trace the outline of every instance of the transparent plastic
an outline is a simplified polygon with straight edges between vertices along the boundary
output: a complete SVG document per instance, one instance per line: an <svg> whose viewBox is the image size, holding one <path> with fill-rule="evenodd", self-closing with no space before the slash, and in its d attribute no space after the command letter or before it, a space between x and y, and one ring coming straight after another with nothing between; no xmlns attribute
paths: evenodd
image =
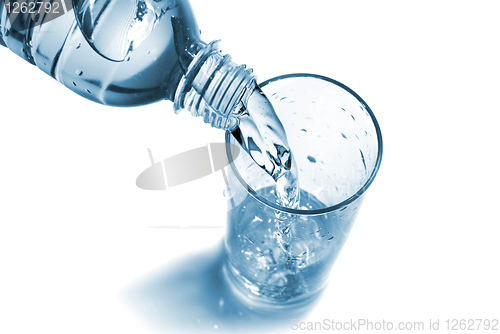
<svg viewBox="0 0 500 334"><path fill-rule="evenodd" d="M227 233L225 239L227 258L224 271L235 290L254 301L276 305L288 305L308 300L321 292L328 280L330 270L348 237L366 191L376 176L382 157L382 141L380 129L374 115L364 101L349 88L329 78L308 74L295 74L274 78L259 85L269 98L287 133L297 164L300 183L300 202L297 210L277 205L273 180L266 178L263 170L255 165L246 151L237 156L232 153L231 145L226 146L230 164L226 194L228 204ZM283 215L291 217L292 221L285 236L279 234L280 219ZM235 144L235 138L227 134L226 143ZM288 244L285 252L281 244L286 236Z"/></svg>
<svg viewBox="0 0 500 334"><path fill-rule="evenodd" d="M45 3L32 0L0 0L0 44L7 47L16 54L54 78L79 95L99 103L115 106L137 106L151 103L164 99L174 101L176 113L181 109L188 109L195 116L200 116L212 126L224 129L234 129L237 125L236 115L256 84L252 72L243 65L234 64L229 56L222 55L215 42L207 44L201 40L199 29L188 0L78 0L58 2L65 5L66 14L62 14L62 7L56 7L52 2L45 8ZM15 11L15 4L26 5L24 14L21 10Z"/></svg>

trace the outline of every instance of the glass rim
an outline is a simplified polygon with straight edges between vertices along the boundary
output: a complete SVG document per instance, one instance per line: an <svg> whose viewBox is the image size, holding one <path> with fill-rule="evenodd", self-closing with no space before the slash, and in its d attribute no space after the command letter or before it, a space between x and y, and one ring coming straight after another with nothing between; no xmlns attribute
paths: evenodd
<svg viewBox="0 0 500 334"><path fill-rule="evenodd" d="M322 209L306 210L293 209L284 207L270 201L260 195L249 185L245 181L235 166L230 146L231 135L230 131L226 131L225 137L226 147L226 152L230 167L240 183L247 191L250 195L263 204L272 208L280 211L298 215L318 215L336 211L346 206L358 198L362 196L371 184L377 174L380 167L382 157L383 147L381 131L377 119L369 107L361 97L351 89L345 85L333 79L320 75L305 73L293 73L275 77L267 80L258 85L261 88L269 84L280 80L292 78L312 78L326 81L338 86L345 90L357 99L364 107L368 113L376 130L378 147L377 158L373 169L370 176L363 186L360 187L356 193L339 203Z"/></svg>

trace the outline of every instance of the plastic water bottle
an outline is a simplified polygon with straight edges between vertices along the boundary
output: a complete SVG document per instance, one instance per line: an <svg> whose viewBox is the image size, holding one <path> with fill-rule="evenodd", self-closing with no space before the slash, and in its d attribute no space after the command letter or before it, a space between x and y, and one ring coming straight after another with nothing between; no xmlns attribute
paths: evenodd
<svg viewBox="0 0 500 334"><path fill-rule="evenodd" d="M0 0L0 44L7 47L12 51L54 78L79 95L99 103L116 106L138 106L166 99L174 102L174 111L189 110L193 116L200 116L213 127L231 131L241 145L263 169L277 181L279 202L293 207L298 200L299 189L296 177L297 173L283 127L269 101L258 87L252 70L231 61L231 57L220 52L217 41L207 44L200 40L200 32L188 1L184 0Z"/></svg>
<svg viewBox="0 0 500 334"><path fill-rule="evenodd" d="M229 56L221 54L216 42L207 44L200 40L200 32L188 1L184 0L53 0L0 0L0 43L30 63L35 65L76 93L86 98L106 105L121 106L138 106L166 99L174 102L174 110L188 109L195 116L202 116L206 122L217 128L234 129L238 123L236 115L257 85L252 70L232 62Z"/></svg>

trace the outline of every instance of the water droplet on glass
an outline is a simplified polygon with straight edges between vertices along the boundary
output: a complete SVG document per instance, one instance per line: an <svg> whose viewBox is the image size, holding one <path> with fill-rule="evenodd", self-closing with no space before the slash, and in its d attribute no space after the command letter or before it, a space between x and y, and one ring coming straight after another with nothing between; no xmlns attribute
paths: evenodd
<svg viewBox="0 0 500 334"><path fill-rule="evenodd" d="M308 156L307 159L312 163L316 163L316 159L314 157L310 156Z"/></svg>
<svg viewBox="0 0 500 334"><path fill-rule="evenodd" d="M365 173L367 172L367 169L365 160L363 152L362 152L360 148L359 151L361 155L362 162L364 167Z"/></svg>

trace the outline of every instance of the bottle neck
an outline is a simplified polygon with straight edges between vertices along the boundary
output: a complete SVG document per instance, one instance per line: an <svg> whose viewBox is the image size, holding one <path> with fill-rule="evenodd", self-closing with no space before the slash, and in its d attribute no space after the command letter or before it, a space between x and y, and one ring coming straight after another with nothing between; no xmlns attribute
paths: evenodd
<svg viewBox="0 0 500 334"><path fill-rule="evenodd" d="M239 65L231 61L231 56L222 54L218 46L218 41L213 41L197 53L178 85L174 100L174 110L177 114L183 109L190 111L193 116L201 116L205 122L216 128L233 131L239 123L238 117L246 108L247 100L257 86L256 79L252 69L247 69L245 65Z"/></svg>

